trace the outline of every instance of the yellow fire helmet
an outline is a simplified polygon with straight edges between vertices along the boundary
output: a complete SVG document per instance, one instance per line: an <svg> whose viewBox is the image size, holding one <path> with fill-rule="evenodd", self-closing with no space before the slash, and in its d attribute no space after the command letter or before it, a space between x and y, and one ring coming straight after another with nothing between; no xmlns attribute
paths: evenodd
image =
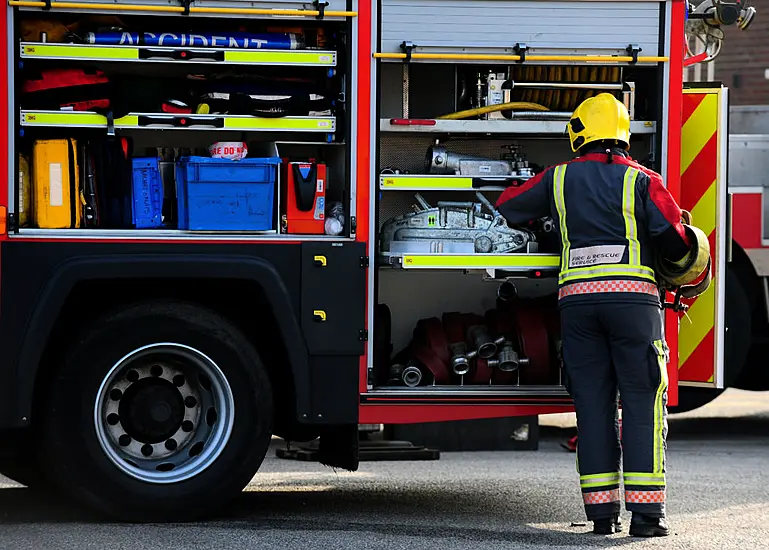
<svg viewBox="0 0 769 550"><path fill-rule="evenodd" d="M654 269L661 284L664 288L680 291L681 296L688 298L696 297L707 290L711 282L711 254L710 245L707 237L703 231L696 227L685 222L692 218L685 211L684 227L689 238L692 243L691 249L687 256L679 262L674 263L661 258L657 253L654 258ZM705 275L697 284L691 284L704 275Z"/></svg>
<svg viewBox="0 0 769 550"><path fill-rule="evenodd" d="M624 104L608 93L601 93L582 102L574 111L568 125L571 148L575 152L588 143L605 140L617 140L625 150L629 150L630 128L630 120L628 111Z"/></svg>

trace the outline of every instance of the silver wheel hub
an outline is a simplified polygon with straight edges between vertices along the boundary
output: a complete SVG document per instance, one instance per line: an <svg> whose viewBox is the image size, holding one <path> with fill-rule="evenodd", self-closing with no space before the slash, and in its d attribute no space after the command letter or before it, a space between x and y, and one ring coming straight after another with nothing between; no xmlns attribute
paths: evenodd
<svg viewBox="0 0 769 550"><path fill-rule="evenodd" d="M101 384L95 401L94 418L98 440L107 457L118 467L130 476L145 482L158 483L178 482L202 473L220 455L230 437L234 416L234 402L230 386L220 369L213 361L200 351L185 345L170 343L158 343L134 350L114 365Z"/></svg>

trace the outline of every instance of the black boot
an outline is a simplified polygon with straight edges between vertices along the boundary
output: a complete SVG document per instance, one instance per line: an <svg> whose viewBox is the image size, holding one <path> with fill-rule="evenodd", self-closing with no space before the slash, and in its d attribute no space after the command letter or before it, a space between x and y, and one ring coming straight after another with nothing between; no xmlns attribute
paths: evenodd
<svg viewBox="0 0 769 550"><path fill-rule="evenodd" d="M608 535L621 532L621 520L618 514L613 518L604 518L593 520L593 534Z"/></svg>
<svg viewBox="0 0 769 550"><path fill-rule="evenodd" d="M665 517L652 517L637 513L633 513L629 531L630 536L643 537L652 537L667 536L669 533L669 526Z"/></svg>

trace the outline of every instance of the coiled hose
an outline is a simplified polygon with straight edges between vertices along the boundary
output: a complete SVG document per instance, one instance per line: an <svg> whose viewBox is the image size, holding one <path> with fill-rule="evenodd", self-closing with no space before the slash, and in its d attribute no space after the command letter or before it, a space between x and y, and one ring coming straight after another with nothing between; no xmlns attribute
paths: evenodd
<svg viewBox="0 0 769 550"><path fill-rule="evenodd" d="M536 103L526 102L511 102L507 103L493 105L461 111L438 117L438 119L449 120L453 120L462 119L498 111L518 109L523 109L533 111L550 111L547 107Z"/></svg>

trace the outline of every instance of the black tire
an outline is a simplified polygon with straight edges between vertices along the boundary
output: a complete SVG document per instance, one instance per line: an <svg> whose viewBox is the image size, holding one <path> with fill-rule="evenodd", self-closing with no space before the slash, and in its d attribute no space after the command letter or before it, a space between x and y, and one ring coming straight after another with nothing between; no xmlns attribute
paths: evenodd
<svg viewBox="0 0 769 550"><path fill-rule="evenodd" d="M745 367L752 340L753 324L751 304L743 282L739 278L735 270L729 265L726 270L725 291L725 323L727 328L724 343L724 372L725 378L724 383L725 387L733 387Z"/></svg>
<svg viewBox="0 0 769 550"><path fill-rule="evenodd" d="M668 412L672 414L688 412L704 406L711 402L723 393L724 389L717 389L693 387L679 387L678 405L674 407L670 407Z"/></svg>
<svg viewBox="0 0 769 550"><path fill-rule="evenodd" d="M263 461L270 442L273 425L272 392L267 374L254 348L235 325L215 312L194 305L177 302L154 302L133 305L96 320L73 346L48 386L45 397L40 461L51 480L67 495L118 520L136 522L187 521L211 515L220 510L247 485ZM234 403L230 437L223 440L221 452L209 466L189 478L171 483L155 483L133 477L117 466L102 447L96 428L99 408L95 411L96 397L101 384L114 365L132 351L160 342L175 343L198 350L213 360L229 385ZM207 425L215 425L220 420L215 419Z"/></svg>

